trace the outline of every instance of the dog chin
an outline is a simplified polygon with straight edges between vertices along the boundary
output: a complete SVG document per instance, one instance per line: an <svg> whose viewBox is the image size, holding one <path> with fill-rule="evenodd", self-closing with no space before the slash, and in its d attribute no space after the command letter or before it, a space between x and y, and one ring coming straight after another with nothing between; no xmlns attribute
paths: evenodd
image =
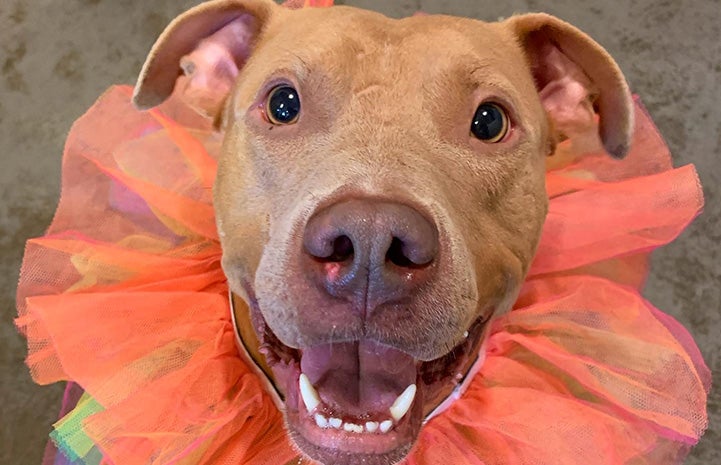
<svg viewBox="0 0 721 465"><path fill-rule="evenodd" d="M419 361L401 349L372 340L363 339L343 342L331 342L310 347L295 349L283 344L265 323L259 338L262 352L273 373L277 388L284 393L286 423L291 437L302 452L314 460L326 464L351 465L387 465L398 463L409 453L419 434L425 418L460 384L477 357L488 319L479 318L468 330L465 340L443 356L431 361Z"/></svg>
<svg viewBox="0 0 721 465"><path fill-rule="evenodd" d="M311 442L301 433L299 433L288 425L291 437L303 454L314 460L323 464L352 465L393 465L399 463L407 456L411 449L414 441L409 441L402 445L386 453L348 452L344 449L332 447L322 447ZM370 449L377 447L374 441L359 440L355 437L355 441L359 444L365 441L364 449ZM344 442L348 439L342 439Z"/></svg>

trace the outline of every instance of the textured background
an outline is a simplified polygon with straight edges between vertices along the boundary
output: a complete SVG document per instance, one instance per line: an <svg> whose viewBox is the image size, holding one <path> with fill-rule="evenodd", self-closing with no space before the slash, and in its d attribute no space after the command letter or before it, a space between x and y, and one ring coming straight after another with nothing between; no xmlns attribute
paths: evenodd
<svg viewBox="0 0 721 465"><path fill-rule="evenodd" d="M57 202L62 146L71 123L112 83L132 83L151 42L171 18L196 2L192 0L0 0L0 233L0 464L39 464L47 432L56 414L62 386L40 387L33 385L24 367L24 342L13 330L15 285L25 239L43 233L51 218ZM717 387L721 378L721 267L719 249L721 238L721 209L719 202L721 178L721 33L721 3L717 0L621 0L600 2L593 0L406 0L350 0L337 2L379 10L391 16L406 16L420 9L433 13L445 13L491 20L517 12L546 11L569 21L592 35L616 58L636 93L640 94L672 150L676 165L695 163L703 183L707 204L705 212L676 243L656 253L646 294L650 300L686 325L698 342L709 366L714 370ZM687 464L721 464L721 396L716 388L710 398L711 426Z"/></svg>

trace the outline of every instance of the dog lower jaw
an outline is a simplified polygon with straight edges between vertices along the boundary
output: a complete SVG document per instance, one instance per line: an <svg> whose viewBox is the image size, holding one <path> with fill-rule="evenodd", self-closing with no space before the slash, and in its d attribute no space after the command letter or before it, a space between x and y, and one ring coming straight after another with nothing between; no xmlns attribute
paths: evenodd
<svg viewBox="0 0 721 465"><path fill-rule="evenodd" d="M420 431L423 421L423 406L422 399L417 397L407 413L399 420L388 419L381 421L371 421L372 416L368 416L367 420L347 416L337 413L335 417L319 413L325 409L320 405L310 413L304 404L302 397L297 391L286 396L286 417L287 427L293 440L303 453L315 461L328 465L390 465L400 462L410 451ZM319 416L325 417L321 424L318 420ZM373 425L372 431L368 431L368 425Z"/></svg>
<svg viewBox="0 0 721 465"><path fill-rule="evenodd" d="M318 390L312 385L306 374L301 372L303 354L300 359L292 363L279 363L271 365L277 382L284 393L285 416L288 430L295 443L305 455L318 462L328 465L353 465L357 464L386 465L397 463L407 455L419 433L423 422L423 392L416 392L416 383L420 382L415 361L407 355L405 362L410 364L412 378L408 387L399 394L397 386L408 383L408 374L391 388L381 381L380 394L372 387L367 397L374 397L368 402L345 401L345 391L338 400L337 390L344 390L345 385L339 386L344 376L336 376L329 387L327 382L335 373L327 374L321 380L312 374L318 385ZM356 380L347 380L356 390L359 384ZM397 398L392 402L386 394L391 394ZM304 356L310 357L308 350Z"/></svg>
<svg viewBox="0 0 721 465"><path fill-rule="evenodd" d="M289 431L292 439L303 454L311 459L326 465L394 465L402 461L409 453L413 445L413 441L406 442L387 452L383 453L352 452L335 447L326 447L320 446L310 441L301 433L289 426ZM345 442L348 439L339 439Z"/></svg>

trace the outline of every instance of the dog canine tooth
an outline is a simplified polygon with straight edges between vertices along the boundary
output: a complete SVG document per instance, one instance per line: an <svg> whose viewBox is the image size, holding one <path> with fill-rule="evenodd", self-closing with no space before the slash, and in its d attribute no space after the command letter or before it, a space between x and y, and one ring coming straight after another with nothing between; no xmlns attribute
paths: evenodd
<svg viewBox="0 0 721 465"><path fill-rule="evenodd" d="M327 418L321 414L317 413L316 413L314 417L316 423L318 427L323 428L327 428L329 427L329 423Z"/></svg>
<svg viewBox="0 0 721 465"><path fill-rule="evenodd" d="M299 387L302 399L308 411L309 412L313 412L320 403L320 399L318 394L316 390L312 385L309 379L305 374L301 373L299 380Z"/></svg>
<svg viewBox="0 0 721 465"><path fill-rule="evenodd" d="M365 423L365 428L369 433L373 433L378 430L379 424L379 423L374 421L370 421Z"/></svg>
<svg viewBox="0 0 721 465"><path fill-rule="evenodd" d="M328 419L328 425L333 428L338 429L340 429L342 424L342 420L339 418L332 417Z"/></svg>
<svg viewBox="0 0 721 465"><path fill-rule="evenodd" d="M395 401L389 410L391 415L395 421L399 421L409 410L413 402L416 392L416 385L411 383L406 389Z"/></svg>
<svg viewBox="0 0 721 465"><path fill-rule="evenodd" d="M379 428L382 433L386 433L390 430L394 423L390 420L386 420L382 422L381 422L379 426Z"/></svg>

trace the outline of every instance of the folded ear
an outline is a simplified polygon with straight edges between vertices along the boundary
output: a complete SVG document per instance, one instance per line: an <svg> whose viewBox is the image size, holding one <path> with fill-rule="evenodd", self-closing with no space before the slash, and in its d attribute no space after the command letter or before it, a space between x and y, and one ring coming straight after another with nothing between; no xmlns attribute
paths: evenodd
<svg viewBox="0 0 721 465"><path fill-rule="evenodd" d="M239 70L248 58L259 33L270 18L276 5L270 0L214 0L200 5L184 13L171 22L154 44L140 73L133 96L133 103L140 109L147 109L158 105L168 98L173 91L179 76L186 75L182 82L183 100L204 115L215 117L219 114L238 74Z"/></svg>
<svg viewBox="0 0 721 465"><path fill-rule="evenodd" d="M506 22L525 50L541 100L556 130L562 136L578 143L588 150L604 149L614 157L621 158L628 152L633 130L633 102L625 79L617 64L607 52L587 35L568 23L547 14L527 14L510 17Z"/></svg>

